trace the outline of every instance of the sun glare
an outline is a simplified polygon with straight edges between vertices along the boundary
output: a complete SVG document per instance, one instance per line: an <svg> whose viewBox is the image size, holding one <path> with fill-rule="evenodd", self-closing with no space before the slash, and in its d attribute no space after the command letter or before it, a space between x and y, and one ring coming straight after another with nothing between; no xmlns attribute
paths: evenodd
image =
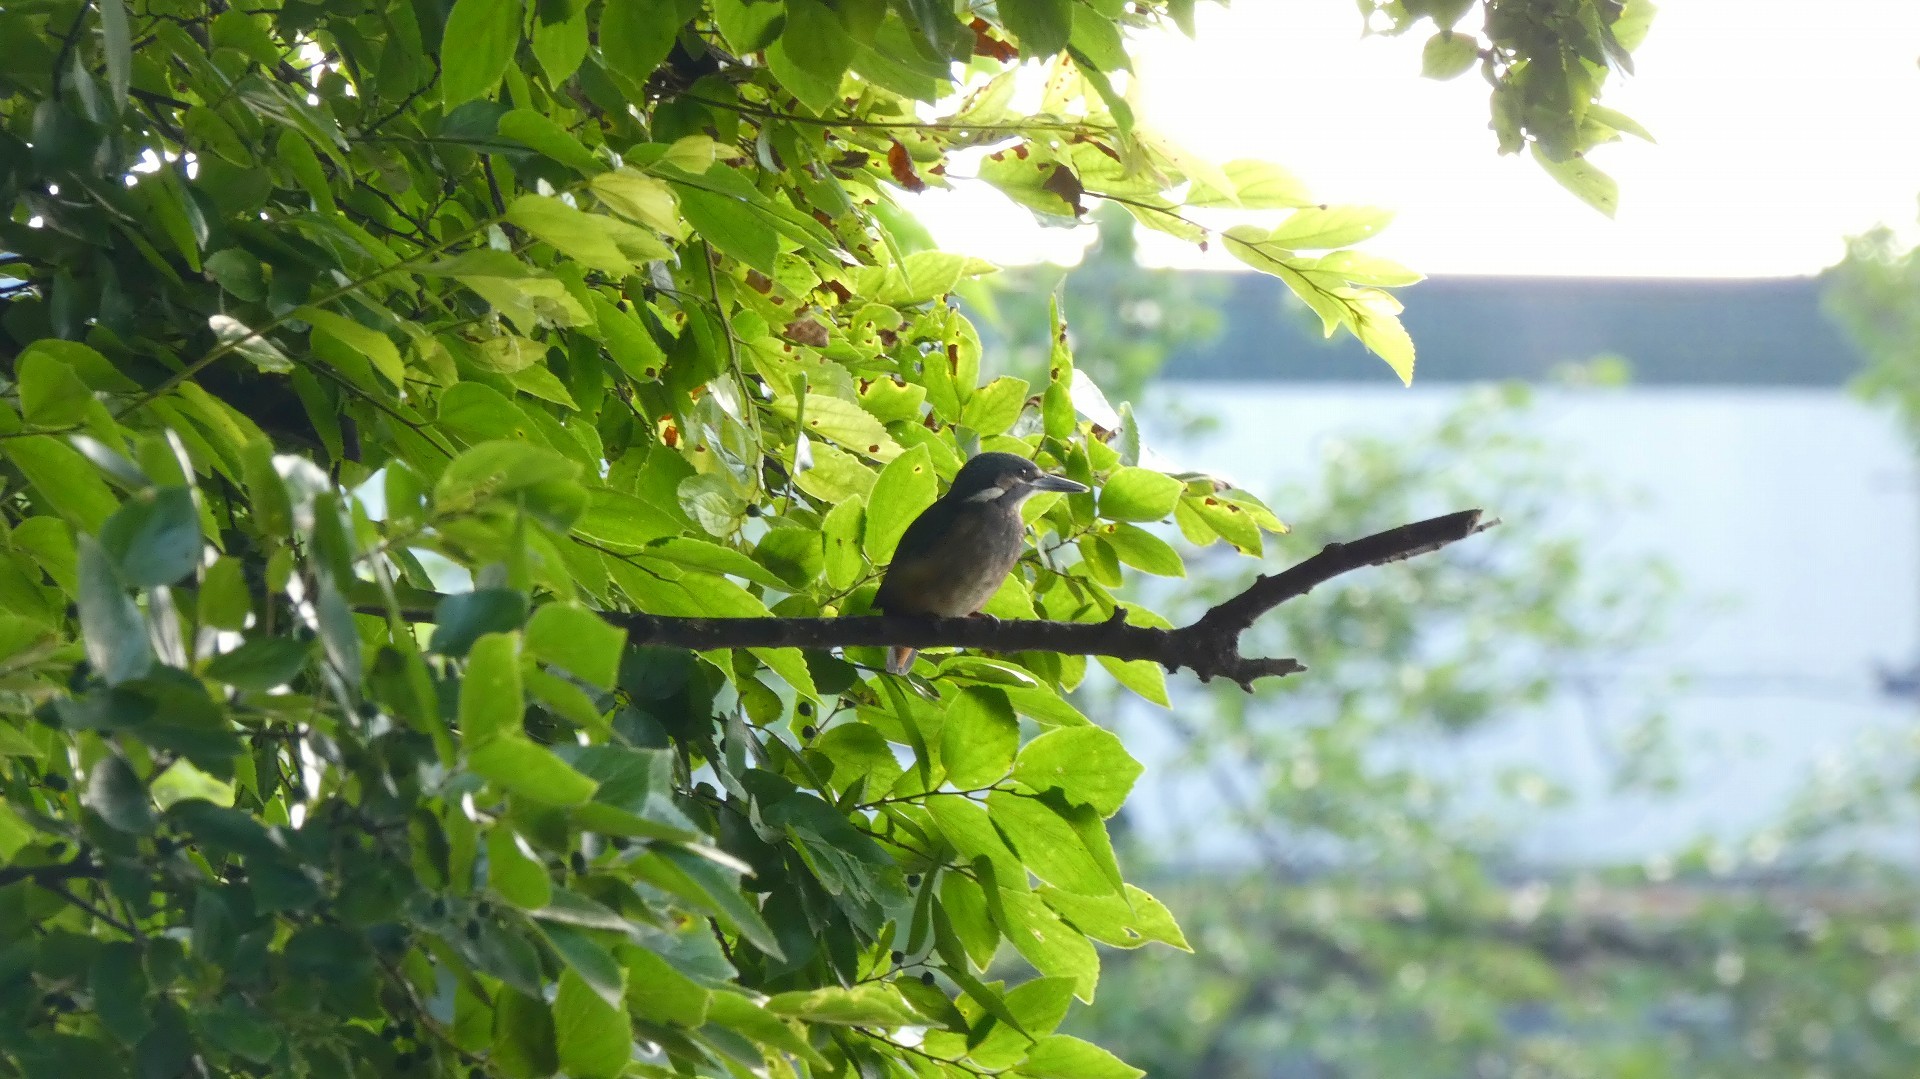
<svg viewBox="0 0 1920 1079"><path fill-rule="evenodd" d="M1352 5L1331 0L1265 0L1226 8L1202 4L1197 40L1169 36L1140 46L1144 120L1196 152L1218 161L1249 156L1277 162L1305 178L1322 200L1392 207L1397 221L1366 249L1431 274L1558 274L1652 276L1779 276L1814 273L1841 257L1844 237L1883 223L1912 231L1920 167L1920 5L1904 0L1689 0L1664 4L1630 78L1615 77L1604 100L1647 126L1659 143L1630 141L1596 150L1594 161L1620 181L1619 218L1609 221L1562 190L1526 157L1499 157L1486 127L1487 87L1473 73L1443 84L1418 77L1421 32L1403 38L1363 37ZM963 183L953 192L928 192L912 202L943 246L1001 262L1076 261L1092 230L1033 230L1030 217L989 189ZM1231 259L1146 232L1141 256L1156 265L1241 269Z"/></svg>

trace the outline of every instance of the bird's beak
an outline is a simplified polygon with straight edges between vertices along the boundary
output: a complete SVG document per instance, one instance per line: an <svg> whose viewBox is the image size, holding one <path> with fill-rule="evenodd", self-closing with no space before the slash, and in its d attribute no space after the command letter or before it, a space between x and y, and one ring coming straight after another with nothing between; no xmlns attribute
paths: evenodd
<svg viewBox="0 0 1920 1079"><path fill-rule="evenodd" d="M1091 489L1085 485L1061 476L1044 474L1029 483L1030 488L1037 492L1080 493Z"/></svg>

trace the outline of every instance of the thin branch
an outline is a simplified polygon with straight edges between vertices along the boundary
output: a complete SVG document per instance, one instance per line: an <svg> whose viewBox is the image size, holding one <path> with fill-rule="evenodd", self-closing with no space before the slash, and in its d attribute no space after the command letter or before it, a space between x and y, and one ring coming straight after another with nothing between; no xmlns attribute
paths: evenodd
<svg viewBox="0 0 1920 1079"><path fill-rule="evenodd" d="M1258 678L1286 676L1306 669L1295 659L1242 656L1239 637L1262 614L1341 574L1434 551L1490 527L1478 510L1466 510L1394 528L1347 544L1330 544L1318 554L1281 573L1257 578L1245 591L1215 607L1186 627L1163 629L1127 624L1124 606L1099 623L890 615L844 618L715 618L662 616L636 612L601 612L604 621L627 630L633 644L701 651L730 648L779 647L825 648L858 646L961 647L1004 652L1036 651L1153 661L1173 672L1187 667L1205 682L1221 676L1249 691ZM384 615L388 608L371 595L362 611ZM430 619L431 609L409 609L403 616Z"/></svg>
<svg viewBox="0 0 1920 1079"><path fill-rule="evenodd" d="M96 879L104 876L105 869L82 859L58 864L31 866L15 866L0 870L0 889L25 880L44 886L48 886L72 879Z"/></svg>
<svg viewBox="0 0 1920 1079"><path fill-rule="evenodd" d="M42 887L64 899L70 904L84 911L100 921L117 929L131 938L137 939L141 937L139 930L131 923L124 922L73 892L62 884L42 883Z"/></svg>

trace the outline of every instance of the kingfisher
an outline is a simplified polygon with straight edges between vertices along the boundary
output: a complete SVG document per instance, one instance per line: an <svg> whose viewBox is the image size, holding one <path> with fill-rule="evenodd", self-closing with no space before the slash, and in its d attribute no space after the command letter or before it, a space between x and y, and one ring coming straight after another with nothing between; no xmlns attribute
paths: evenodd
<svg viewBox="0 0 1920 1079"><path fill-rule="evenodd" d="M885 613L957 617L976 615L1000 587L1023 553L1025 529L1020 506L1032 495L1044 492L1078 493L1090 490L1085 484L1042 472L1032 461L1011 453L985 452L972 457L958 472L950 489L917 517L904 532L873 603ZM896 646L889 649L886 667L891 674L905 674L911 667L916 649Z"/></svg>

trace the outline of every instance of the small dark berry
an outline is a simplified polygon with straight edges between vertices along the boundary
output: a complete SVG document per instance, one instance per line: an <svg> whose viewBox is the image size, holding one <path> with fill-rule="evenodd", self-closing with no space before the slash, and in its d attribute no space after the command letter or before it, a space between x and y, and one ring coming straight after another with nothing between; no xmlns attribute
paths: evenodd
<svg viewBox="0 0 1920 1079"><path fill-rule="evenodd" d="M891 952L891 961L896 965L902 964L904 958L904 953L898 949Z"/></svg>
<svg viewBox="0 0 1920 1079"><path fill-rule="evenodd" d="M480 934L480 925L478 921L470 920L466 923L464 931L469 940L476 940Z"/></svg>
<svg viewBox="0 0 1920 1079"><path fill-rule="evenodd" d="M920 883L920 876L917 874L910 874L906 876L905 881L908 887L917 887Z"/></svg>
<svg viewBox="0 0 1920 1079"><path fill-rule="evenodd" d="M928 986L933 986L935 983L935 975L930 971L922 973L920 979L922 983Z"/></svg>
<svg viewBox="0 0 1920 1079"><path fill-rule="evenodd" d="M797 708L797 712L802 716L811 716L814 711L813 705L809 702L803 701L798 703Z"/></svg>
<svg viewBox="0 0 1920 1079"><path fill-rule="evenodd" d="M570 856L569 862L572 872L576 874L585 874L587 867L586 859L581 852L575 851Z"/></svg>
<svg viewBox="0 0 1920 1079"><path fill-rule="evenodd" d="M43 783L49 789L56 792L63 792L68 789L69 783L65 775L51 774L44 777Z"/></svg>
<svg viewBox="0 0 1920 1079"><path fill-rule="evenodd" d="M56 840L48 845L47 851L48 857L57 859L63 857L67 850L67 845L65 841Z"/></svg>
<svg viewBox="0 0 1920 1079"><path fill-rule="evenodd" d="M810 724L805 724L800 731L804 739L811 740L815 737L817 732L815 727Z"/></svg>
<svg viewBox="0 0 1920 1079"><path fill-rule="evenodd" d="M476 913L482 917L489 917L493 909L488 901L482 900L476 904L475 909Z"/></svg>

